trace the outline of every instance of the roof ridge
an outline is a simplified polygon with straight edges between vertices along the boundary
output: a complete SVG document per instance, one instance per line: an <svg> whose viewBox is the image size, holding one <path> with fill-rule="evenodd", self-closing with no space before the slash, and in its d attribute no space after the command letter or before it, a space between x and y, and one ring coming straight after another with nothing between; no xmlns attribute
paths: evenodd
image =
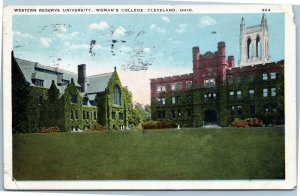
<svg viewBox="0 0 300 196"><path fill-rule="evenodd" d="M112 74L114 72L109 72L105 73L98 74L87 76L89 78L90 77L94 77L99 76Z"/></svg>

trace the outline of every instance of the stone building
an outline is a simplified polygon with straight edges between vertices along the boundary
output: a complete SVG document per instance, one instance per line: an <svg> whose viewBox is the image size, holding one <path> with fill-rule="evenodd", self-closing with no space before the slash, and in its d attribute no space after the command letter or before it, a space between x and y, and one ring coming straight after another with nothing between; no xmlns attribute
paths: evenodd
<svg viewBox="0 0 300 196"><path fill-rule="evenodd" d="M132 94L127 88L122 85L115 67L114 72L97 75L86 76L86 64L78 65L78 73L71 72L55 67L45 66L38 63L14 57L12 53L12 82L13 116L13 131L18 132L22 131L29 132L34 132L43 127L57 126L64 131L74 131L88 129L95 129L100 126L112 129L125 129L128 125L128 113L132 106Z"/></svg>
<svg viewBox="0 0 300 196"><path fill-rule="evenodd" d="M199 47L193 47L192 51L193 61L193 72L188 74L162 78L150 79L151 96L152 120L172 121L184 126L199 126L210 123L218 124L222 126L227 126L236 118L243 118L256 117L262 119L265 124L284 124L284 61L274 62L270 62L267 26L267 20L264 14L260 25L246 28L244 19L242 19L241 28L241 49L241 58L239 67L235 67L234 58L233 56L226 57L226 49L225 42L218 42L218 51L201 54ZM254 51L250 55L250 50Z"/></svg>

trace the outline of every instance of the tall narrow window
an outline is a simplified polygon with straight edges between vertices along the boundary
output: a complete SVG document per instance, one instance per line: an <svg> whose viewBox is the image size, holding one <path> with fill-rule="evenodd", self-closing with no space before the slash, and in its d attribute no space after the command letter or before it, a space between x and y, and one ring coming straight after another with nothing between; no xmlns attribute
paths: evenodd
<svg viewBox="0 0 300 196"><path fill-rule="evenodd" d="M270 73L270 78L272 79L276 79L277 74L275 72L271 72L273 73Z"/></svg>
<svg viewBox="0 0 300 196"><path fill-rule="evenodd" d="M260 60L261 56L261 45L260 38L258 35L256 38L256 58L257 56Z"/></svg>
<svg viewBox="0 0 300 196"><path fill-rule="evenodd" d="M263 89L263 97L268 97L268 89Z"/></svg>
<svg viewBox="0 0 300 196"><path fill-rule="evenodd" d="M268 75L269 74L265 73L263 75L263 80L268 80Z"/></svg>
<svg viewBox="0 0 300 196"><path fill-rule="evenodd" d="M277 95L276 90L276 88L271 88L271 96L276 96Z"/></svg>
<svg viewBox="0 0 300 196"><path fill-rule="evenodd" d="M71 102L73 103L77 103L77 95L72 95L71 98Z"/></svg>
<svg viewBox="0 0 300 196"><path fill-rule="evenodd" d="M251 49L251 40L252 39L248 38L247 43L247 59L250 59Z"/></svg>
<svg viewBox="0 0 300 196"><path fill-rule="evenodd" d="M114 104L117 105L121 105L121 99L120 90L118 86L116 85L114 88Z"/></svg>
<svg viewBox="0 0 300 196"><path fill-rule="evenodd" d="M237 97L238 99L242 98L242 96L241 91L237 91Z"/></svg>
<svg viewBox="0 0 300 196"><path fill-rule="evenodd" d="M254 97L254 91L255 90L251 89L249 91L249 97L252 98Z"/></svg>

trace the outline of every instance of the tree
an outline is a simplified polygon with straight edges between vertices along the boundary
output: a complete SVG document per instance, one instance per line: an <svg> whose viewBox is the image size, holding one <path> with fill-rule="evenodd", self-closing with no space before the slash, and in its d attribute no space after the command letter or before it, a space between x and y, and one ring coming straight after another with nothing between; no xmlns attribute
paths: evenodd
<svg viewBox="0 0 300 196"><path fill-rule="evenodd" d="M150 110L151 110L149 105L147 105L144 107L140 104L138 102L130 112L129 118L129 122L130 124L134 124L136 126L141 124L145 122L150 120Z"/></svg>

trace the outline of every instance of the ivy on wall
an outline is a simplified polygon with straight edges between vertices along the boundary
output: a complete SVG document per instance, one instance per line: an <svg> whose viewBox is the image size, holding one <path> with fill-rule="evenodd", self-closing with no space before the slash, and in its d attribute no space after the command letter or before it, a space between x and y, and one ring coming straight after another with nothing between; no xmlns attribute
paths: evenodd
<svg viewBox="0 0 300 196"><path fill-rule="evenodd" d="M161 93L160 97L165 97L166 101L164 105L160 104L157 100L152 100L151 107L151 114L152 120L158 120L163 121L170 120L184 126L202 126L205 118L205 113L209 110L216 111L218 124L222 126L228 126L235 118L239 118L243 119L251 117L256 117L262 120L266 124L284 124L284 66L282 62L279 73L277 75L276 79L263 80L263 79L259 73L256 78L250 82L247 76L242 77L239 82L232 84L226 84L208 88L194 88L188 91L165 92ZM173 118L171 115L166 115L164 119L159 116L159 112L164 111L168 114L173 110L186 111L191 108L192 110L192 115L190 116L184 115L180 117ZM193 98L192 104L188 104L188 102L184 101L179 104L172 104L171 97L178 96L185 98L188 94L192 94ZM233 99L229 94L230 91L236 92L241 90L241 96L239 99L236 95ZM238 106L242 108L240 113L235 112L232 115L232 106L236 107ZM271 96L271 88L276 88L276 96ZM268 97L263 97L263 89L268 89ZM254 90L255 93L253 97L249 97L249 89ZM216 97L205 97L205 95L210 95L216 94ZM253 115L251 109L252 105L254 106L255 110Z"/></svg>

